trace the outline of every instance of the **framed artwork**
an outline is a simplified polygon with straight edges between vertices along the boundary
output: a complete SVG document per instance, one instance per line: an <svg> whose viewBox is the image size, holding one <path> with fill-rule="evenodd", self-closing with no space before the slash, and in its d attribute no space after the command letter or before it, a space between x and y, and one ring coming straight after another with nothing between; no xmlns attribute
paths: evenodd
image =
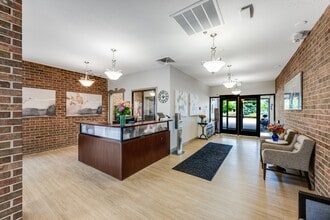
<svg viewBox="0 0 330 220"><path fill-rule="evenodd" d="M66 116L81 116L96 115L100 115L102 112L102 95L89 94L83 93L71 92L67 92L66 95Z"/></svg>
<svg viewBox="0 0 330 220"><path fill-rule="evenodd" d="M22 90L22 116L25 117L52 117L56 116L56 91L54 90L31 88L23 87Z"/></svg>
<svg viewBox="0 0 330 220"><path fill-rule="evenodd" d="M199 114L200 110L199 109L199 96L191 93L189 95L190 106L189 104L190 108L190 116L194 116Z"/></svg>
<svg viewBox="0 0 330 220"><path fill-rule="evenodd" d="M175 93L175 113L181 113L181 116L188 116L188 94L186 92L178 90L176 90Z"/></svg>
<svg viewBox="0 0 330 220"><path fill-rule="evenodd" d="M302 72L300 72L293 78L288 82L285 84L284 89L284 110L302 110Z"/></svg>

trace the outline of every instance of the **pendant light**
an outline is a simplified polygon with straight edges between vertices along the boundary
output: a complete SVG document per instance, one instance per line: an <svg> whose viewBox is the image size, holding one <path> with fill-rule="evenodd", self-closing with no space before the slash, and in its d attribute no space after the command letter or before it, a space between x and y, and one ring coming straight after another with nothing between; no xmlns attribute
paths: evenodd
<svg viewBox="0 0 330 220"><path fill-rule="evenodd" d="M227 79L223 84L226 88L230 88L234 87L235 83L236 85L235 81L234 81L231 79L232 75L230 71L230 67L233 65L227 65L228 68Z"/></svg>
<svg viewBox="0 0 330 220"><path fill-rule="evenodd" d="M94 79L90 79L88 76L88 73L92 70L88 70L88 66L89 62L88 61L84 61L85 65L85 76L80 79L79 81L82 85L86 87L90 87L95 81Z"/></svg>
<svg viewBox="0 0 330 220"><path fill-rule="evenodd" d="M111 50L113 54L112 65L111 70L109 69L106 70L105 73L107 77L111 80L118 80L122 75L121 70L115 70L116 61L114 57L114 53L116 52L116 49L112 48Z"/></svg>
<svg viewBox="0 0 330 220"><path fill-rule="evenodd" d="M213 39L213 43L211 49L211 60L209 61L203 61L202 64L207 70L208 72L215 73L219 71L225 64L225 62L221 60L221 58L216 59L215 57L216 49L214 42L214 38L218 35L215 33L213 33L210 35Z"/></svg>
<svg viewBox="0 0 330 220"><path fill-rule="evenodd" d="M237 95L239 95L241 92L240 85L241 87L241 82L238 82L236 78L235 83L235 85L232 91L232 94Z"/></svg>

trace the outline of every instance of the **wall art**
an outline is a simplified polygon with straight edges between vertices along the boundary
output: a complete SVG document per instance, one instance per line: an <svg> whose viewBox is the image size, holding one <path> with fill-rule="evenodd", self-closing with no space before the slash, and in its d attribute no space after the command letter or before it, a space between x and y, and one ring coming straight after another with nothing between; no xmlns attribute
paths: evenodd
<svg viewBox="0 0 330 220"><path fill-rule="evenodd" d="M102 112L102 95L91 94L72 92L67 92L66 95L66 116L77 116L100 115Z"/></svg>
<svg viewBox="0 0 330 220"><path fill-rule="evenodd" d="M22 90L22 116L25 117L52 117L56 116L56 105L55 107L56 99L56 91L54 90L40 89L23 87Z"/></svg>

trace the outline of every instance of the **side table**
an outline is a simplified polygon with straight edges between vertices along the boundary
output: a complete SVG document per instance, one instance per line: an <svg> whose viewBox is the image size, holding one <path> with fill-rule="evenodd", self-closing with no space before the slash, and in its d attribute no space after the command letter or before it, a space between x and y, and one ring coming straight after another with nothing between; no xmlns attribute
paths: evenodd
<svg viewBox="0 0 330 220"><path fill-rule="evenodd" d="M201 126L202 130L202 134L198 137L201 139L208 139L207 135L205 133L205 127L206 127L208 123L203 122L201 123L197 123Z"/></svg>
<svg viewBox="0 0 330 220"><path fill-rule="evenodd" d="M275 144L281 145L285 145L289 143L288 142L284 140L273 141L273 139L265 139L265 142Z"/></svg>

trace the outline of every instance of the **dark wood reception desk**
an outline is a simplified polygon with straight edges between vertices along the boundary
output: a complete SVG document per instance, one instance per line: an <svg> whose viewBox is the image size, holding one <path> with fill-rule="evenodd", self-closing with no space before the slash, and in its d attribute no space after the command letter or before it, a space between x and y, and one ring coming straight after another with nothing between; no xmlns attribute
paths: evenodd
<svg viewBox="0 0 330 220"><path fill-rule="evenodd" d="M150 121L146 122L140 122L132 124L128 124L122 128L121 126L103 123L81 122L80 125L80 131L78 143L78 160L84 163L108 174L120 180L122 180L162 158L170 154L170 142L169 121Z"/></svg>

